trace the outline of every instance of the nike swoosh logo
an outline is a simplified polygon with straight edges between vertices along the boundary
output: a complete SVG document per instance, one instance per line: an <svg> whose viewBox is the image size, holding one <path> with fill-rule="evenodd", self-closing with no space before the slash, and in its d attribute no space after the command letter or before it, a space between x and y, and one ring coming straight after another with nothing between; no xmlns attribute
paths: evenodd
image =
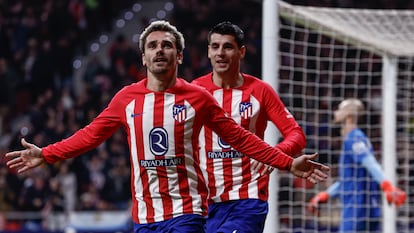
<svg viewBox="0 0 414 233"><path fill-rule="evenodd" d="M143 115L143 113L135 113L131 114L132 119L133 117L137 117Z"/></svg>
<svg viewBox="0 0 414 233"><path fill-rule="evenodd" d="M231 233L237 233L237 230L235 230Z"/></svg>

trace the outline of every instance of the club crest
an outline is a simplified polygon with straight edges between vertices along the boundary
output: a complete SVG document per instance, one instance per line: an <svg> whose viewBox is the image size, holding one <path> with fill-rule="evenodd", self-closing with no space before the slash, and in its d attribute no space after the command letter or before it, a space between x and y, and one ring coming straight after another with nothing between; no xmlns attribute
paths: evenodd
<svg viewBox="0 0 414 233"><path fill-rule="evenodd" d="M187 117L187 110L185 105L179 105L177 104L173 106L173 117L176 121L180 123L185 121Z"/></svg>
<svg viewBox="0 0 414 233"><path fill-rule="evenodd" d="M242 118L247 119L251 117L252 115L252 103L250 102L241 102L239 105L239 112Z"/></svg>

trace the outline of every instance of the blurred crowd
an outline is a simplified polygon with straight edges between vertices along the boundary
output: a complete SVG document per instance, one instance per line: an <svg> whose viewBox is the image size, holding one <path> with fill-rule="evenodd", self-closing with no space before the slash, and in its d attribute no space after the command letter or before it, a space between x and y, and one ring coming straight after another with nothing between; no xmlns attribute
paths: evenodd
<svg viewBox="0 0 414 233"><path fill-rule="evenodd" d="M110 31L114 17L118 16L121 10L132 7L133 1L98 1L64 0L33 1L13 0L0 2L0 155L0 215L17 211L39 212L39 217L46 216L53 211L94 210L114 210L127 209L130 197L129 178L129 154L122 132L118 132L102 146L84 156L44 167L21 175L5 167L4 155L7 151L22 149L20 142L21 137L42 146L69 136L92 120L106 105L108 100L122 83L119 76L126 75L120 66L126 67L130 64L137 64L137 51L125 50L125 38L119 36L112 46L108 54L113 60L116 68L106 68L91 61L84 75L85 89L79 96L75 96L72 62L75 56L85 55L88 41L96 37L98 32ZM114 82L110 85L106 77L111 77ZM40 218L36 223L41 224Z"/></svg>
<svg viewBox="0 0 414 233"><path fill-rule="evenodd" d="M84 87L81 93L75 96L73 73L73 57L87 54L87 42L103 31L110 32L114 18L125 8L130 8L135 1L87 0L34 0L30 1L18 0L0 0L0 156L8 151L22 149L20 142L21 137L40 146L46 145L67 137L90 122L106 105L114 93L123 86L141 79L145 76L137 47L122 34L116 36L107 55L110 59L110 67L105 67L97 57L92 58L87 65L82 81ZM125 210L129 207L130 191L129 153L124 133L120 130L98 148L82 156L37 169L28 173L20 174L6 168L4 158L0 157L0 212L21 211L35 211L46 215L52 211L95 210ZM261 1L247 0L240 1L194 0L175 0L173 14L170 20L183 32L186 39L186 46L183 65L179 68L180 76L190 81L195 77L210 71L210 64L206 54L207 48L207 33L211 26L224 20L229 20L237 24L246 32L247 54L241 66L243 71L257 76L261 76ZM286 1L293 4L335 7L401 8L414 9L413 1Z"/></svg>

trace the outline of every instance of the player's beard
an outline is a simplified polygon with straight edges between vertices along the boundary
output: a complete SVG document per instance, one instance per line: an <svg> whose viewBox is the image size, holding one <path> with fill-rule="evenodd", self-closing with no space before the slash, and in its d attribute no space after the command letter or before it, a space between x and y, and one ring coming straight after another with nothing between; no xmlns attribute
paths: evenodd
<svg viewBox="0 0 414 233"><path fill-rule="evenodd" d="M161 65L157 65L157 64L155 61L150 67L150 69L151 73L156 74L165 74L172 69L173 63L172 65L171 61L163 62L166 64Z"/></svg>
<svg viewBox="0 0 414 233"><path fill-rule="evenodd" d="M154 74L163 74L167 73L168 69L166 68L155 68L151 69L151 72Z"/></svg>

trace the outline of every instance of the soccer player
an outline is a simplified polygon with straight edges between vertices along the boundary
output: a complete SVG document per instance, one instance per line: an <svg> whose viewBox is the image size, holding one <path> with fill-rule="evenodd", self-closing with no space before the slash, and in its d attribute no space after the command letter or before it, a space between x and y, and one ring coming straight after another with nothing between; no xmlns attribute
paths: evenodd
<svg viewBox="0 0 414 233"><path fill-rule="evenodd" d="M205 90L182 79L177 77L177 70L183 59L184 39L176 27L165 21L154 21L141 33L139 45L142 55L142 61L147 70L147 78L127 86L117 92L108 105L90 124L76 132L68 138L41 148L22 139L22 145L27 149L6 153L6 157L13 158L6 163L11 168L17 169L20 174L45 162L52 163L79 155L98 146L121 127L126 131L130 150L132 201L132 216L134 223L134 232L173 232L177 233L204 232L204 223L207 210L207 189L199 164L198 140L201 127L205 124L216 131L224 140L239 150L272 166L289 171L296 175L314 182L326 180L329 167L312 161L318 154L306 155L293 159L278 149L273 148L249 132L243 129L224 113L213 97Z"/></svg>
<svg viewBox="0 0 414 233"><path fill-rule="evenodd" d="M363 103L358 99L349 98L342 101L334 113L334 123L340 123L342 126L341 132L343 137L342 152L340 156L338 181L333 184L325 191L319 193L310 200L309 209L312 213L316 213L320 203L327 202L329 198L335 198L339 197L342 205L342 209L340 227L340 232L377 232L380 230L381 206L381 189L384 190L387 201L397 207L403 205L406 199L406 193L400 189L392 185L390 181L384 176L382 169L374 156L372 146L369 140L362 130L358 128L358 118L363 113L364 109Z"/></svg>
<svg viewBox="0 0 414 233"><path fill-rule="evenodd" d="M306 144L305 135L293 116L284 105L278 95L270 85L254 76L240 72L240 64L246 52L244 33L240 27L230 22L223 22L213 26L208 35L208 54L212 67L212 72L196 79L192 82L207 89L216 99L225 112L244 128L254 133L259 137L263 139L267 121L273 121L285 139L275 147L292 156L299 155ZM269 174L273 169L256 161L237 151L218 136L209 128L205 127L200 135L201 157L201 166L205 172L205 178L209 188L209 211L205 229L208 233L223 232L249 232L254 233L263 232L265 221L268 211L268 192Z"/></svg>

